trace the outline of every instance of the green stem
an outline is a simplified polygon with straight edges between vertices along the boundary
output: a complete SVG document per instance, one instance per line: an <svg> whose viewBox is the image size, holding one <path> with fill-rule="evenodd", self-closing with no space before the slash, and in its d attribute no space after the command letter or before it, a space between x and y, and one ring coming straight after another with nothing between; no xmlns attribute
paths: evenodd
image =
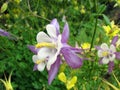
<svg viewBox="0 0 120 90"><path fill-rule="evenodd" d="M96 15L95 24L94 33L93 34L91 43L90 50L90 52L93 46L95 36L97 28L98 18ZM95 5L95 10L97 13L97 0L93 1L96 3L94 3Z"/></svg>

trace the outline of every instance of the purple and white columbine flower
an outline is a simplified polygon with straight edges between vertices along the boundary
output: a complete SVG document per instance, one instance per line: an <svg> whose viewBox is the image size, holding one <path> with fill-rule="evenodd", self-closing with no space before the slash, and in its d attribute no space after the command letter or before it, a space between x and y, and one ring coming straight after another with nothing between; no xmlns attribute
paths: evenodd
<svg viewBox="0 0 120 90"><path fill-rule="evenodd" d="M107 47L109 46L105 43L101 44L101 46L96 48L98 49L98 57L100 57L100 64L108 64L108 72L111 73L114 67L114 60L116 59L120 59L120 52L116 52L116 43L118 40L118 36L115 36L112 41L110 47Z"/></svg>
<svg viewBox="0 0 120 90"><path fill-rule="evenodd" d="M60 57L62 55L69 66L73 68L78 68L82 65L82 61L83 59L77 56L77 52L81 52L81 50L76 48L74 48L68 45L67 43L69 36L69 27L67 23L65 25L63 29L63 33L61 34L60 35L59 26L59 22L58 24L57 19L53 19L50 24L47 25L46 28L48 34L47 34L43 32L42 31L38 33L36 38L38 43L36 46L37 50L38 48L39 50L36 55L33 56L33 61L35 64L35 65L39 71L43 71L46 64L46 66L49 74L48 78L48 82L50 85L52 81L55 77L58 71L61 61L62 61ZM34 50L33 48L35 47L32 47L32 50Z"/></svg>

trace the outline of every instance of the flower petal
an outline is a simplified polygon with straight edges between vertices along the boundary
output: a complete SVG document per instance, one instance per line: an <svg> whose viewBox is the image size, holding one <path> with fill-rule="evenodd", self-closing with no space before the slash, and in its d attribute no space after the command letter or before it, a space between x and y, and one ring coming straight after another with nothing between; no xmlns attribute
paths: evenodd
<svg viewBox="0 0 120 90"><path fill-rule="evenodd" d="M118 36L115 36L112 41L111 44L114 44L112 45L116 46L116 42L118 41Z"/></svg>
<svg viewBox="0 0 120 90"><path fill-rule="evenodd" d="M32 58L32 59L35 64L37 60L39 60L37 55L33 55Z"/></svg>
<svg viewBox="0 0 120 90"><path fill-rule="evenodd" d="M98 50L98 57L103 57L102 53L103 51L102 50Z"/></svg>
<svg viewBox="0 0 120 90"><path fill-rule="evenodd" d="M107 44L105 43L104 42L101 46L102 49L104 50L108 50L109 49Z"/></svg>
<svg viewBox="0 0 120 90"><path fill-rule="evenodd" d="M51 42L51 38L45 33L44 32L40 32L38 33L36 38L38 43L45 42Z"/></svg>
<svg viewBox="0 0 120 90"><path fill-rule="evenodd" d="M37 65L36 63L33 68L33 71L38 70Z"/></svg>
<svg viewBox="0 0 120 90"><path fill-rule="evenodd" d="M46 27L47 33L48 33L50 37L55 38L57 37L57 33L56 28L54 25L50 24L49 23Z"/></svg>
<svg viewBox="0 0 120 90"><path fill-rule="evenodd" d="M50 24L54 25L56 28L56 30L57 36L60 34L59 28L60 30L59 25L59 24L56 18L52 20Z"/></svg>
<svg viewBox="0 0 120 90"><path fill-rule="evenodd" d="M114 61L114 60L116 56L117 55L113 54L109 56L109 61Z"/></svg>
<svg viewBox="0 0 120 90"><path fill-rule="evenodd" d="M45 63L44 62L39 64L38 63L37 68L39 71L43 71L45 67Z"/></svg>
<svg viewBox="0 0 120 90"><path fill-rule="evenodd" d="M110 49L112 52L116 52L116 47L112 44L111 46L110 44Z"/></svg>
<svg viewBox="0 0 120 90"><path fill-rule="evenodd" d="M79 68L82 64L82 59L76 55L77 54L68 48L65 47L61 49L61 51L65 59L69 66L71 66L73 68Z"/></svg>
<svg viewBox="0 0 120 90"><path fill-rule="evenodd" d="M0 36L8 36L6 37L10 36L10 33L7 32L1 29L0 30Z"/></svg>
<svg viewBox="0 0 120 90"><path fill-rule="evenodd" d="M110 61L108 65L108 73L111 73L114 67L114 62Z"/></svg>
<svg viewBox="0 0 120 90"><path fill-rule="evenodd" d="M40 50L34 47L36 46L30 45L27 46L30 50L31 51L35 54L38 54L36 53Z"/></svg>
<svg viewBox="0 0 120 90"><path fill-rule="evenodd" d="M104 64L108 64L109 62L109 58L103 57L102 62Z"/></svg>
<svg viewBox="0 0 120 90"><path fill-rule="evenodd" d="M66 23L63 30L62 37L62 43L67 43L69 36L69 28L68 23Z"/></svg>
<svg viewBox="0 0 120 90"><path fill-rule="evenodd" d="M116 58L119 59L120 59L120 52L115 52Z"/></svg>
<svg viewBox="0 0 120 90"><path fill-rule="evenodd" d="M49 73L48 80L49 86L55 77L57 73L60 66L60 56L58 56L56 61L53 65L52 63L51 69L47 72Z"/></svg>
<svg viewBox="0 0 120 90"><path fill-rule="evenodd" d="M53 49L44 47L40 49L38 53L38 58L41 59L45 59L50 56L52 55L50 54L53 54L52 50Z"/></svg>

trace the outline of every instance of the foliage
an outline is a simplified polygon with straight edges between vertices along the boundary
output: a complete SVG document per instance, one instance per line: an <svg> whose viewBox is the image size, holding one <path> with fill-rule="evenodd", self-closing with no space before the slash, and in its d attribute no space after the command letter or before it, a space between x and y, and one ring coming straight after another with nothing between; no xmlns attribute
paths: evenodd
<svg viewBox="0 0 120 90"><path fill-rule="evenodd" d="M92 50L97 45L99 45L104 42L108 43L112 39L108 36L106 36L106 34L102 26L108 25L109 26L111 21L114 20L116 25L120 24L119 18L118 18L117 14L120 14L118 11L119 11L118 7L119 6L114 7L114 6L116 2L115 0L5 0L1 0L0 3L1 8L0 15L0 28L1 28L11 33L13 39L2 36L0 36L0 67L1 65L0 72L0 78L4 79L4 72L8 78L11 71L13 71L11 79L12 87L13 85L14 90L63 90L65 89L65 85L61 82L59 81L57 76L51 85L48 85L47 78L48 78L47 74L49 74L45 71L41 72L37 71L33 71L33 63L32 58L33 52L32 54L26 46L31 44L34 45L36 44L36 34L40 31L45 31L45 25L49 23L53 18L57 18L60 23L60 27L61 31L63 29L64 21L65 20L68 22L70 30L70 36L69 41L68 43L73 46L75 46L76 41L77 42L79 46L85 43L87 43L91 44L91 50L91 51L86 52L85 56L90 58L90 60L87 60L83 62L83 66L81 68L73 70L68 66L65 64L62 65L59 72L64 72L67 78L68 77L72 77L76 75L77 77L77 82L74 88L74 90L78 90L76 88L80 90L103 90L107 87L112 88L110 87L105 85L100 78L102 78L106 79L116 85L116 81L114 80L112 75L107 73L107 67L109 66L103 65L99 65L98 56L95 56L96 50ZM119 73L120 66L119 62L115 62L114 72L119 81L120 79L118 76L120 76L120 71ZM1 82L0 85L0 90L4 90L4 86ZM116 10L118 9L115 13L115 15L113 15L112 11ZM119 46L116 50L120 51ZM108 9L111 8L111 10ZM96 28L96 33L95 31Z"/></svg>

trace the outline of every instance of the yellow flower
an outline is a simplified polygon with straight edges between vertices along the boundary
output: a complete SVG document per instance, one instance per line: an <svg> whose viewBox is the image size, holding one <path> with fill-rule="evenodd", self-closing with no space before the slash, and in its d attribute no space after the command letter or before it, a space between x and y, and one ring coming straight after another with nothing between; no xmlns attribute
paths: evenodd
<svg viewBox="0 0 120 90"><path fill-rule="evenodd" d="M73 86L74 88L76 81L77 83L77 77L75 76L68 80L67 79L64 73L65 72L61 72L58 76L59 80L63 82L64 83L65 83L67 90L70 90Z"/></svg>
<svg viewBox="0 0 120 90"><path fill-rule="evenodd" d="M90 43L86 43L88 42L81 44L81 47L84 49L89 49L90 47Z"/></svg>
<svg viewBox="0 0 120 90"><path fill-rule="evenodd" d="M81 14L85 14L86 12L85 7L82 5L80 10Z"/></svg>
<svg viewBox="0 0 120 90"><path fill-rule="evenodd" d="M11 84L11 77L12 71L9 76L8 81L5 75L5 80L1 79L0 80L4 85L6 89L7 90L13 90L13 88Z"/></svg>
<svg viewBox="0 0 120 90"><path fill-rule="evenodd" d="M113 20L110 24L110 27L109 25L105 26L103 26L103 28L105 31L107 36L110 36L111 38L115 36L119 33L120 29L117 25L114 24L114 22Z"/></svg>

